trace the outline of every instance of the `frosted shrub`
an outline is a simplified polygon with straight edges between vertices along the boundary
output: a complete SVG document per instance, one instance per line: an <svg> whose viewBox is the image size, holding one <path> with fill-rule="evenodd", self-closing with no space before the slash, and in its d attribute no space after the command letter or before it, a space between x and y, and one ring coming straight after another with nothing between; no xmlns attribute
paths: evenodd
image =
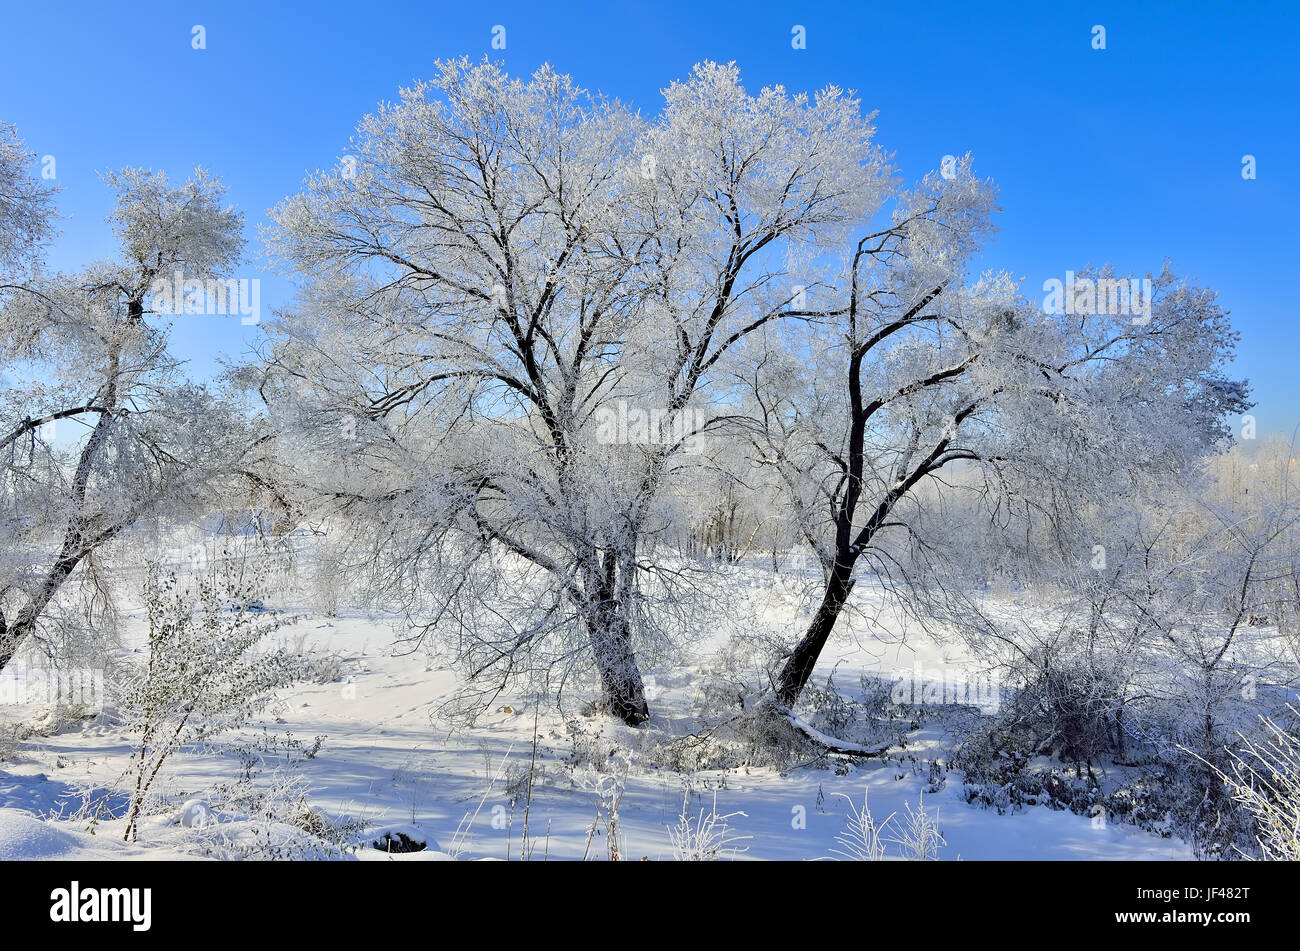
<svg viewBox="0 0 1300 951"><path fill-rule="evenodd" d="M283 767L277 767L259 789L249 783L239 783L223 805L234 812L200 805L202 820L198 822L190 851L209 857L228 860L338 860L356 853L362 846L367 822L353 817L331 819L309 804L310 787L306 779Z"/></svg>
<svg viewBox="0 0 1300 951"><path fill-rule="evenodd" d="M291 653L280 650L260 654L255 649L263 637L282 623L274 616L255 611L258 576L235 579L229 574L197 581L192 587L180 586L174 574L164 574L154 565L147 573L145 604L149 629L145 668L127 684L121 703L129 731L138 738L133 760L134 785L124 838L134 842L141 809L158 773L170 755L185 745L243 725L264 706L271 691L296 679L297 665Z"/></svg>
<svg viewBox="0 0 1300 951"><path fill-rule="evenodd" d="M717 814L717 795L715 789L712 806L707 813L703 809L694 817L687 815L688 792L684 795L682 808L676 827L668 827L674 857L681 861L710 861L725 857L732 857L748 848L738 848L737 843L751 837L733 835L728 822L737 816L746 817L746 813L738 811L722 815Z"/></svg>
<svg viewBox="0 0 1300 951"><path fill-rule="evenodd" d="M898 822L899 832L893 840L899 847L904 858L916 861L928 861L937 860L939 849L947 844L940 831L938 824L938 810L932 816L925 810L922 795L915 810L905 802L905 817Z"/></svg>
<svg viewBox="0 0 1300 951"><path fill-rule="evenodd" d="M834 837L840 847L830 850L833 854L852 861L879 861L886 858L886 840L883 833L895 816L892 814L881 822L877 822L870 811L867 793L864 789L864 799L860 808L855 805L851 797L843 796L849 803L850 811L845 829Z"/></svg>
<svg viewBox="0 0 1300 951"><path fill-rule="evenodd" d="M834 856L853 861L880 861L889 858L889 844L897 845L900 858L916 861L938 860L938 850L947 844L939 830L937 810L932 817L925 809L922 796L914 810L909 803L905 803L905 815L900 819L896 813L892 813L882 821L876 821L870 810L866 790L861 807L856 806L850 796L841 796L849 802L850 809L844 830L834 837L838 847L830 850Z"/></svg>
<svg viewBox="0 0 1300 951"><path fill-rule="evenodd" d="M1255 819L1259 847L1265 857L1271 860L1300 860L1300 739L1268 718L1263 718L1270 737L1262 744L1245 739L1243 748L1230 754L1229 774L1220 773L1234 801L1243 806Z"/></svg>

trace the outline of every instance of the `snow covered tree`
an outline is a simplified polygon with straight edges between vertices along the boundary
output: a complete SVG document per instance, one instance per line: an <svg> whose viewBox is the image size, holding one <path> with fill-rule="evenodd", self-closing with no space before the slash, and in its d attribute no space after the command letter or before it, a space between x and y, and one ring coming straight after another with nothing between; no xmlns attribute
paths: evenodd
<svg viewBox="0 0 1300 951"><path fill-rule="evenodd" d="M924 536L921 519L938 498L925 490L963 472L968 489L981 494L992 520L1013 506L1026 506L1062 527L1083 507L1133 485L1147 473L1176 474L1226 436L1223 417L1244 407L1244 387L1220 376L1235 339L1212 292L1187 285L1166 271L1151 279L1148 314L1114 314L1097 305L1038 309L1022 298L1005 273L966 280L966 265L989 226L993 189L972 176L969 155L948 175L929 174L915 190L898 192L888 225L858 239L845 259L836 322L817 322L803 338L769 335L737 375L748 387L761 461L778 468L825 574L825 590L812 621L784 663L774 688L777 702L788 709L798 698L853 591L859 561L871 565L907 596L923 590L906 584L890 546L911 545L938 559L963 557L963 538Z"/></svg>
<svg viewBox="0 0 1300 951"><path fill-rule="evenodd" d="M6 370L0 397L0 521L5 527L0 559L0 669L44 626L57 623L50 613L67 581L76 575L93 587L94 556L131 529L159 516L191 512L198 500L239 468L238 459L249 448L241 410L224 396L187 380L167 348L168 327L154 305L159 281L170 288L177 273L192 281L227 277L242 250L242 214L223 204L224 186L201 169L184 186L171 186L164 174L128 169L104 176L118 198L109 220L120 241L120 255L74 274L38 275L4 299L0 317L0 353ZM40 234L31 215L10 215L5 216Z"/></svg>
<svg viewBox="0 0 1300 951"><path fill-rule="evenodd" d="M38 263L42 246L53 234L53 189L31 174L29 167L34 159L11 124L0 123L0 295L7 295L23 289L23 285L17 283L20 277Z"/></svg>
<svg viewBox="0 0 1300 951"><path fill-rule="evenodd" d="M780 319L807 315L791 273L805 274L818 246L876 208L884 169L857 101L832 87L812 98L772 87L750 96L734 67L703 63L688 80L668 87L663 114L650 123L543 66L530 80L511 79L493 64L444 63L435 82L418 84L362 122L349 155L277 210L273 247L304 280L300 304L277 323L263 393L283 421L302 489L327 511L371 526L367 552L389 597L397 591L418 632L439 628L476 679L582 655L594 663L607 709L632 725L648 719L636 651L660 643L648 600L672 575L645 558L662 524L666 489L683 467L687 447L714 427L716 366L747 336ZM505 597L521 620L504 627L491 600ZM610 424L630 407L635 428Z"/></svg>

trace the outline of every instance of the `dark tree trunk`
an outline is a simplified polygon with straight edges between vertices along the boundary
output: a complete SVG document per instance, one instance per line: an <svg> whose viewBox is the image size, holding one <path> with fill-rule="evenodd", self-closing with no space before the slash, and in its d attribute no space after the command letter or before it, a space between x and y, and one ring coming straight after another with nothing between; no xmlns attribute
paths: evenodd
<svg viewBox="0 0 1300 951"><path fill-rule="evenodd" d="M6 630L0 625L0 670L6 669L36 627L38 619L59 588L80 561L80 555L68 554L56 562L44 580L41 587L28 604L17 614L12 625Z"/></svg>
<svg viewBox="0 0 1300 951"><path fill-rule="evenodd" d="M630 627L619 597L619 556L612 551L598 556L587 572L588 611L587 624L594 658L601 680L604 705L607 711L633 727L649 721L649 713L644 691L644 686L633 647Z"/></svg>
<svg viewBox="0 0 1300 951"><path fill-rule="evenodd" d="M15 627L0 635L0 671L4 670L11 662L17 654L22 643L26 638L26 632Z"/></svg>
<svg viewBox="0 0 1300 951"><path fill-rule="evenodd" d="M810 678L819 656L832 631L853 587L851 576L852 568L837 566L831 577L817 611L805 634L787 660L778 677L776 687L776 696L779 703L788 708L793 707Z"/></svg>
<svg viewBox="0 0 1300 951"><path fill-rule="evenodd" d="M831 454L843 475L843 496L831 500L835 529L834 558L821 604L806 632L779 673L775 687L775 700L788 709L793 706L810 678L818 658L852 590L854 566L888 519L896 503L923 479L957 458L977 458L967 450L948 451L957 427L979 407L978 399L958 411L933 449L912 467L913 453L920 449L921 428L916 429L911 446L899 463L891 486L856 533L855 526L863 488L867 423L893 397L884 395L865 401L861 376L866 356L876 344L915 322L935 298L942 293L948 282L944 281L899 315L898 319L879 329L851 348L845 381L849 405L848 452L842 457ZM851 341L858 338L858 262L865 256L874 256L882 247L869 250L863 240L853 261L853 284L849 307ZM961 375L974 360L974 355L956 367L940 371L917 381L897 396L938 385Z"/></svg>
<svg viewBox="0 0 1300 951"><path fill-rule="evenodd" d="M617 605L607 601L599 611L590 628L593 651L600 676L606 710L630 726L638 726L648 721L650 716L644 692L644 686L631 643L630 631Z"/></svg>

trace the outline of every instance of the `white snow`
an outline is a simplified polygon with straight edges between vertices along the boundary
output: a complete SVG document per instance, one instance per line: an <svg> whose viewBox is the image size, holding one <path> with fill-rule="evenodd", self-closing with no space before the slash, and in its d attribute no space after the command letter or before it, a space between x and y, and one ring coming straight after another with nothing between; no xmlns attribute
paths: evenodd
<svg viewBox="0 0 1300 951"><path fill-rule="evenodd" d="M534 711L524 697L502 696L473 729L455 729L430 717L457 686L454 673L430 668L422 654L395 652L391 624L356 616L329 619L307 618L282 633L344 658L348 674L336 684L299 684L280 693L263 718L268 732L307 741L318 735L326 737L319 752L294 766L310 790L310 805L332 817L348 816L368 822L364 840L371 843L391 831L428 844L426 851L394 854L362 848L362 860L518 859L526 805L519 796L512 809L504 778L488 792L489 778L523 775L530 764ZM880 820L916 804L927 783L928 758L947 753L953 738L928 725L907 738L907 746L879 758L855 759L846 776L809 766L782 776L769 769L703 771L686 778L633 752L618 816L626 858L672 858L667 828L676 824L686 789L689 815L716 807L718 814L744 811L729 823L732 833L749 837L737 859L827 859L854 803L868 790L872 813ZM131 745L103 719L23 742L18 762L0 763L0 859L195 855L195 836L210 831L212 789L235 779L239 763L215 749L182 752L165 768L160 790L175 804L169 812L142 821L139 845L122 844L122 819L102 819L91 837L71 818L42 821L38 816L70 815L82 801L77 789L87 785L123 792ZM1088 817L1038 806L1007 816L963 802L961 774L952 771L943 789L923 795L926 810L938 810L944 859L1189 859L1188 844L1114 822L1096 826ZM537 772L528 819L533 859L605 858L604 826L587 840L601 798L593 787L600 776L564 766L571 753L563 716L546 708L539 713ZM831 642L816 675L822 683L833 668L838 682L853 682L859 671L942 666L954 659L943 647L877 615L871 631L850 631ZM647 731L681 734L693 728L689 687L697 667L719 643L699 645L692 665L646 671L655 679L654 720L641 731L598 718L581 718L571 703L564 713L610 742L635 751ZM756 611L776 619L799 612L781 596L755 597ZM222 830L240 817L221 816Z"/></svg>

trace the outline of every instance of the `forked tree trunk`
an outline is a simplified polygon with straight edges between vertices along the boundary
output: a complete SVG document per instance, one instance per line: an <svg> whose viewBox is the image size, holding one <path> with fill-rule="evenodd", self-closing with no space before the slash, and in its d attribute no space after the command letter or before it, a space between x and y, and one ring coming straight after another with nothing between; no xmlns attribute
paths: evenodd
<svg viewBox="0 0 1300 951"><path fill-rule="evenodd" d="M865 462L865 438L868 419L885 404L882 398L864 401L861 376L864 359L874 340L906 325L929 305L947 286L946 280L909 308L890 329L882 330L864 346L854 346L849 359L846 387L851 409L847 461L838 460L846 476L844 497L835 508L835 556L821 603L808 629L779 673L775 688L776 702L788 710L794 706L811 675L819 656L853 588L852 574L856 563L890 515L894 505L925 477L943 467L952 436L946 433L924 459L908 472L902 471L860 530L854 533L855 517L862 491ZM938 384L960 373L963 368L942 371L916 383L917 388ZM976 410L978 401L957 412L953 418L954 428ZM851 313L856 315L858 285L855 260Z"/></svg>

